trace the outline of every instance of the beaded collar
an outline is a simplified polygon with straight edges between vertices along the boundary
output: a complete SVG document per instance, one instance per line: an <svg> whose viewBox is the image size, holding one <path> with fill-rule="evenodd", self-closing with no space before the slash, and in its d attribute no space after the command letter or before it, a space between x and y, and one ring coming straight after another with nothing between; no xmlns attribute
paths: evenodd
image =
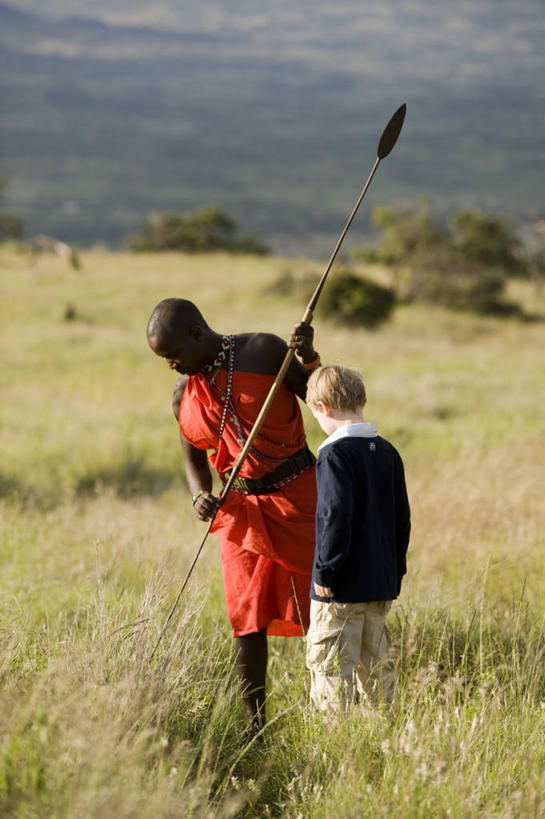
<svg viewBox="0 0 545 819"><path fill-rule="evenodd" d="M227 357L227 352L234 348L234 338L233 334L228 336L222 336L220 350L214 361L210 364L206 364L201 371L208 379L214 372L214 379L215 377L215 371L219 369L225 362Z"/></svg>
<svg viewBox="0 0 545 819"><path fill-rule="evenodd" d="M223 336L221 342L221 348L216 358L213 363L204 367L202 371L210 384L214 384L216 376L220 368L227 358L227 351L229 352L229 356L227 372L227 383L225 392L223 393L224 399L224 405L218 438L218 442L221 440L223 433L231 397L233 372L234 371L235 337L233 334L228 336Z"/></svg>

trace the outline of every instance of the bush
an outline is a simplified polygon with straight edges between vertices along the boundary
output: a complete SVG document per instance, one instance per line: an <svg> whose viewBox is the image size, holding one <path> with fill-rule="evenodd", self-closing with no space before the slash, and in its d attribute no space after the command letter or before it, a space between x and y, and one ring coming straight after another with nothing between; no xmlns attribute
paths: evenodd
<svg viewBox="0 0 545 819"><path fill-rule="evenodd" d="M5 241L11 239L18 239L22 237L24 227L22 218L15 214L5 213L0 215L0 241Z"/></svg>
<svg viewBox="0 0 545 819"><path fill-rule="evenodd" d="M286 269L280 273L274 281L263 288L263 292L270 295L289 298L293 301L300 303L308 303L321 277L314 272L307 272L300 274L296 274L291 269Z"/></svg>
<svg viewBox="0 0 545 819"><path fill-rule="evenodd" d="M516 307L502 299L507 276L525 273L528 267L527 261L520 255L520 242L511 228L500 219L477 211L463 210L452 221L449 229L441 227L433 219L428 208L424 207L415 213L409 213L393 208L377 208L373 214L374 222L383 232L383 239L375 249L358 253L358 257L392 266L396 294L401 300L435 303L454 309L468 309L483 313L512 314Z"/></svg>
<svg viewBox="0 0 545 819"><path fill-rule="evenodd" d="M448 240L448 233L434 221L427 206L423 206L417 213L404 213L394 208L378 207L373 212L373 222L383 233L383 238L379 246L374 253L374 260L391 265L399 264L411 254L443 246Z"/></svg>
<svg viewBox="0 0 545 819"><path fill-rule="evenodd" d="M465 259L478 263L486 267L498 267L503 269L507 275L519 275L527 273L527 263L519 256L520 242L510 227L500 219L478 211L462 210L453 220L453 241L454 245Z"/></svg>
<svg viewBox="0 0 545 819"><path fill-rule="evenodd" d="M0 243L12 239L18 239L22 237L24 229L24 223L22 218L18 214L8 213L5 212L0 214ZM2 197L7 185L7 178L0 173L0 197Z"/></svg>
<svg viewBox="0 0 545 819"><path fill-rule="evenodd" d="M321 295L317 310L323 315L351 325L360 325L369 328L374 328L388 319L395 305L396 300L393 290L382 286L365 277L347 270L336 272L334 276L328 281Z"/></svg>
<svg viewBox="0 0 545 819"><path fill-rule="evenodd" d="M188 215L169 213L151 218L144 223L141 233L129 239L127 243L128 249L134 251L161 251L178 250L190 253L198 253L216 251L223 251L264 255L270 250L256 237L238 235L238 226L232 218L216 207L207 207Z"/></svg>
<svg viewBox="0 0 545 819"><path fill-rule="evenodd" d="M467 309L482 313L501 312L502 298L505 285L505 274L501 269L484 266L464 258L460 253L448 248L444 248L431 252L423 252L411 256L410 267L398 272L398 296L405 301L416 301L439 304L452 309Z"/></svg>

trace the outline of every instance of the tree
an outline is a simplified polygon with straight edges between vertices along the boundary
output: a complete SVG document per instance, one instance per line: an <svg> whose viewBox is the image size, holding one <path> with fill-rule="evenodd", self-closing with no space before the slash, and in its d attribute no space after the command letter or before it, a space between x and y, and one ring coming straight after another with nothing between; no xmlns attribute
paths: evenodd
<svg viewBox="0 0 545 819"><path fill-rule="evenodd" d="M22 217L16 214L10 213L0 213L0 242L12 239L18 239L22 237L24 228L24 223ZM7 187L7 180L5 176L0 173L0 197L2 197L4 192Z"/></svg>
<svg viewBox="0 0 545 819"><path fill-rule="evenodd" d="M443 227L434 220L428 208L424 207L415 213L408 213L395 208L378 208L373 215L374 222L383 232L382 240L371 253L360 254L364 259L378 261L391 266L397 295L401 300L437 303L455 309L468 309L480 312L513 312L513 307L502 300L507 276L522 273L526 264L520 253L518 237L502 220L476 211L464 210L455 216L449 227Z"/></svg>
<svg viewBox="0 0 545 819"><path fill-rule="evenodd" d="M451 247L445 246L433 250L421 251L411 256L410 267L406 267L398 277L397 293L402 300L439 304L451 309L467 309L482 313L506 312L502 301L505 285L505 275L501 269L496 267L488 267L466 258Z"/></svg>
<svg viewBox="0 0 545 819"><path fill-rule="evenodd" d="M505 222L498 218L481 212L467 209L459 212L453 219L453 244L466 259L483 265L487 267L498 267L503 269L507 275L519 275L527 271L527 266L520 255L520 242L514 232Z"/></svg>
<svg viewBox="0 0 545 819"><path fill-rule="evenodd" d="M395 208L381 207L375 209L373 213L373 222L383 233L383 238L375 254L376 259L386 264L395 265L401 263L411 254L442 246L448 241L448 233L433 221L429 207L424 205L415 213L405 213Z"/></svg>
<svg viewBox="0 0 545 819"><path fill-rule="evenodd" d="M18 239L22 237L24 229L24 224L22 218L16 214L4 213L0 215L0 242L1 242L11 239Z"/></svg>
<svg viewBox="0 0 545 819"><path fill-rule="evenodd" d="M198 253L216 251L236 252L263 255L269 252L267 247L255 237L239 235L236 222L217 207L209 206L188 215L169 213L148 219L144 224L141 233L127 240L129 249L135 251L157 251L178 250L190 253Z"/></svg>

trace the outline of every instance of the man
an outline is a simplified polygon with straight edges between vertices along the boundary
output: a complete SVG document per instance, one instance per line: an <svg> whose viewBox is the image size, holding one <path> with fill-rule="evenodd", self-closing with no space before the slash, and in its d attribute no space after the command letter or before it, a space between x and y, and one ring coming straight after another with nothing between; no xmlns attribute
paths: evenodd
<svg viewBox="0 0 545 819"><path fill-rule="evenodd" d="M173 410L179 424L187 478L197 518L204 521L217 514L211 531L220 537L227 608L237 642L238 667L251 731L261 729L265 718L265 685L267 662L267 634L289 636L305 633L309 619L308 595L314 550L316 489L313 457L308 449L297 396L304 400L308 375L321 364L312 342L313 335L311 325L300 323L288 340L303 362L294 359L233 487L224 500L213 495L209 461L224 483L253 426L288 349L288 345L272 333L253 333L225 336L211 329L196 306L185 299L165 299L155 307L147 327L148 342L154 353L165 359L170 367L181 374L174 391Z"/></svg>

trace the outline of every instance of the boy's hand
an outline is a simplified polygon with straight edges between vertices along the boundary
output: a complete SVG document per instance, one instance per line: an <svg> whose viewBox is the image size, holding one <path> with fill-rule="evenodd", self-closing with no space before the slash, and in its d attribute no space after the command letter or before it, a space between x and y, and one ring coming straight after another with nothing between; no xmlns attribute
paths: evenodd
<svg viewBox="0 0 545 819"><path fill-rule="evenodd" d="M330 587L325 587L321 586L314 582L314 590L316 595L320 597L325 597L327 598L335 596L332 590Z"/></svg>

